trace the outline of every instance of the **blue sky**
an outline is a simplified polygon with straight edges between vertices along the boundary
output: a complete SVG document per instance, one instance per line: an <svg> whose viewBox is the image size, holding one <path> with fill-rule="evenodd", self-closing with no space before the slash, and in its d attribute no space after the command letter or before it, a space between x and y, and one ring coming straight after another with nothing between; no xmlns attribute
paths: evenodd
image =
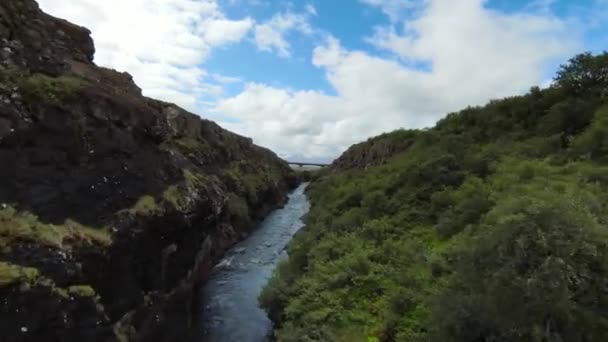
<svg viewBox="0 0 608 342"><path fill-rule="evenodd" d="M310 59L312 51L324 34L319 33L310 37L293 34L290 41L295 58L282 58L272 53L259 51L246 42L217 50L206 63L207 68L217 70L221 73L236 75L251 82L257 82L295 89L318 89L333 95L334 90L326 80L324 71L311 64ZM311 25L340 39L342 46L352 50L360 50L388 58L392 56L368 43L365 38L373 34L374 27L390 24L390 19L377 7L373 7L357 1L349 0L342 0L298 2L288 2L277 0L256 2L243 6L246 1L238 2L226 0L221 2L229 16L237 18L251 16L261 21L269 19L277 13L282 11L305 12L308 5L313 5L318 14L309 18ZM485 4L486 8L506 13L528 13L546 11L562 19L583 21L592 16L598 2L590 0L538 2L523 0L492 0ZM600 52L608 48L608 24L604 21L597 28L589 27L584 31L580 32L581 48L586 51ZM560 62L551 63L544 76L551 79ZM229 95L237 95L242 89L242 84L228 89Z"/></svg>
<svg viewBox="0 0 608 342"><path fill-rule="evenodd" d="M40 0L43 10L91 28L97 47L96 63L132 74L147 96L174 102L274 150L283 157L310 160L332 160L351 144L383 132L403 127L414 128L428 127L449 112L497 98L524 93L533 85L547 86L558 67L574 54L585 51L600 52L608 46L608 0L321 0L299 1L260 0L72 0Z"/></svg>
<svg viewBox="0 0 608 342"><path fill-rule="evenodd" d="M257 50L246 43L228 47L215 52L207 62L207 67L225 71L227 73L233 73L250 81L283 86L295 89L319 89L332 94L334 89L326 82L324 71L312 65L310 60L314 47L323 41L323 32L319 32L311 36L302 36L296 33L291 35L290 40L295 58L282 58L274 54ZM238 3L224 1L227 14L239 17L250 15L260 20L267 20L280 11L306 12L306 6L313 5L318 14L309 17L311 26L340 38L343 45L351 49L374 50L372 46L364 41L364 37L372 33L372 27L386 22L388 18L380 11L352 0L343 0L299 2L288 2L275 0L262 2L248 6L242 6ZM239 89L230 89L234 91Z"/></svg>

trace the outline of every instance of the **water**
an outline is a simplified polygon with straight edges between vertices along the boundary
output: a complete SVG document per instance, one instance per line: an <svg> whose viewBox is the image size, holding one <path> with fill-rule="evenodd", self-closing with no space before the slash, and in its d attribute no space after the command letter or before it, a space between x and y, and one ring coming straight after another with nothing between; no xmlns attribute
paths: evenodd
<svg viewBox="0 0 608 342"><path fill-rule="evenodd" d="M285 207L272 212L249 237L231 249L213 271L203 290L203 296L205 304L204 313L205 340L212 342L253 342L268 341L267 337L272 328L272 323L267 317L265 312L259 308L257 300L259 294L271 275L279 260L286 256L285 248L294 235L304 225L300 219L309 209L309 203L304 193L306 183L298 188L289 196L289 200Z"/></svg>

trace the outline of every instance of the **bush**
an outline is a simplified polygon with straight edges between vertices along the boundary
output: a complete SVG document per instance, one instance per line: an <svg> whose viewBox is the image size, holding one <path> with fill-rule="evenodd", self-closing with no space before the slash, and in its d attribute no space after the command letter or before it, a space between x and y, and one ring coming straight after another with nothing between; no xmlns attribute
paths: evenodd
<svg viewBox="0 0 608 342"><path fill-rule="evenodd" d="M479 236L471 237L470 249L463 251L463 257L456 282L437 304L438 310L431 321L440 322L435 341L469 341L473 340L522 341L552 340L571 341L600 341L608 326L608 314L601 314L602 303L608 303L608 296L603 289L602 279L608 276L608 232L602 227L589 204L591 194L571 189L559 197L550 192L540 192L536 189L529 192L514 194L500 201L483 222ZM464 309L455 312L456 306Z"/></svg>
<svg viewBox="0 0 608 342"><path fill-rule="evenodd" d="M242 198L234 193L230 193L227 200L226 207L229 213L233 220L237 222L244 223L246 224L250 222L250 218L249 207L246 201Z"/></svg>
<svg viewBox="0 0 608 342"><path fill-rule="evenodd" d="M34 102L42 100L48 104L57 105L61 105L65 99L76 94L78 90L84 86L84 81L75 77L67 76L63 76L55 78L40 74L34 74L21 83L20 87L26 100Z"/></svg>
<svg viewBox="0 0 608 342"><path fill-rule="evenodd" d="M96 295L95 291L91 286L87 285L74 285L69 287L68 288L68 293L79 297L93 297Z"/></svg>
<svg viewBox="0 0 608 342"><path fill-rule="evenodd" d="M474 224L492 207L492 203L489 192L481 179L473 177L471 177L456 191L454 191L449 194L451 206L447 210L443 212L439 218L436 228L440 235L445 238L450 237L462 231L470 224Z"/></svg>
<svg viewBox="0 0 608 342"><path fill-rule="evenodd" d="M572 151L575 156L586 157L598 161L605 161L608 156L608 107L604 107L596 112L594 120L590 128L577 138L574 142Z"/></svg>
<svg viewBox="0 0 608 342"><path fill-rule="evenodd" d="M24 281L24 282L31 283L39 277L40 273L36 268L23 267L0 261L0 288L16 283Z"/></svg>
<svg viewBox="0 0 608 342"><path fill-rule="evenodd" d="M608 328L606 284L608 277L608 246L606 206L608 199L607 134L604 75L607 55L578 57L560 72L556 86L545 89L533 89L526 95L491 101L488 105L450 114L432 129L389 133L349 149L350 158L358 151L386 151L377 163L366 164L366 169L354 168L323 173L310 186L311 209L306 226L294 239L289 250L289 260L276 271L262 299L278 326L277 341L491 341L603 341Z"/></svg>

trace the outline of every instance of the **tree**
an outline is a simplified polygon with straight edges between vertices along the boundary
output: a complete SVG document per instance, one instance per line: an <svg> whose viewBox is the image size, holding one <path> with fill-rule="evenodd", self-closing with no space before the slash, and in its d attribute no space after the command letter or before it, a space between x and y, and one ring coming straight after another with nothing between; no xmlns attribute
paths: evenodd
<svg viewBox="0 0 608 342"><path fill-rule="evenodd" d="M577 95L582 95L584 92L586 95L605 94L608 90L608 52L604 52L600 55L594 56L588 52L576 56L570 60L568 64L562 65L555 79L556 84L567 89ZM587 94L591 92L594 94Z"/></svg>
<svg viewBox="0 0 608 342"><path fill-rule="evenodd" d="M605 309L608 299L605 289L608 272L608 233L597 218L594 207L597 200L590 193L569 188L560 196L534 188L515 193L501 201L488 215L480 228L481 233L470 240L463 254L458 277L437 303L437 310L432 321L437 323L438 328L434 333L434 341L602 341L608 328L608 314Z"/></svg>

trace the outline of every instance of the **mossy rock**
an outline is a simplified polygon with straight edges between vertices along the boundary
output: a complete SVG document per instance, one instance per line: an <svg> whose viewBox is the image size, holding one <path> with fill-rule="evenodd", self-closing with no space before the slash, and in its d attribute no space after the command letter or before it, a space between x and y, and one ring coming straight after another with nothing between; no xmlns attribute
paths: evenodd
<svg viewBox="0 0 608 342"><path fill-rule="evenodd" d="M27 212L20 212L10 206L0 210L0 246L3 250L10 249L11 244L16 241L29 241L42 245L62 249L74 243L78 244L82 243L103 245L106 246L111 244L111 235L107 229L96 229L82 225L74 221L69 219L60 225L48 224L40 222L37 216Z"/></svg>
<svg viewBox="0 0 608 342"><path fill-rule="evenodd" d="M145 195L140 198L132 208L121 211L123 212L127 212L132 215L147 216L151 216L163 213L167 205L176 209L179 210L183 207L183 201L186 192L181 189L179 185L171 185L164 191L158 200L154 197L150 195ZM189 182L200 182L193 178Z"/></svg>
<svg viewBox="0 0 608 342"><path fill-rule="evenodd" d="M40 276L40 272L35 268L28 267L24 267L4 262L0 262L0 287L4 287L12 284L19 283L26 283L28 284L33 282Z"/></svg>
<svg viewBox="0 0 608 342"><path fill-rule="evenodd" d="M12 85L18 82L18 81L22 76L22 71L20 71L17 67L10 65L8 66L0 66L0 81L6 85Z"/></svg>
<svg viewBox="0 0 608 342"><path fill-rule="evenodd" d="M236 187L236 192L246 197L249 204L254 204L259 201L258 194L266 190L270 184L278 182L281 176L280 175L275 168L264 166L259 168L253 169L245 163L241 162L234 162L224 172L224 176L228 178ZM259 169L263 167L263 171Z"/></svg>
<svg viewBox="0 0 608 342"><path fill-rule="evenodd" d="M95 290L90 286L88 285L76 285L68 287L67 292L71 295L72 295L79 297L94 297L96 294Z"/></svg>
<svg viewBox="0 0 608 342"><path fill-rule="evenodd" d="M189 189L198 189L202 188L205 184L206 180L205 176L199 173L188 170L184 170L184 172L183 172L186 185Z"/></svg>
<svg viewBox="0 0 608 342"><path fill-rule="evenodd" d="M248 221L250 218L249 208L247 204L246 200L233 193L230 193L226 205L227 209L230 214L231 215L239 220Z"/></svg>
<svg viewBox="0 0 608 342"><path fill-rule="evenodd" d="M162 197L163 200L171 204L174 208L179 209L181 208L181 202L182 196L178 186L173 185L169 187L163 192Z"/></svg>
<svg viewBox="0 0 608 342"><path fill-rule="evenodd" d="M192 137L184 137L174 140L174 145L184 153L189 153L206 152L212 150L206 141Z"/></svg>
<svg viewBox="0 0 608 342"><path fill-rule="evenodd" d="M136 215L148 216L158 212L160 212L160 208L154 197L150 195L145 195L140 198L132 208L128 210L131 214Z"/></svg>
<svg viewBox="0 0 608 342"><path fill-rule="evenodd" d="M132 215L147 216L154 216L163 213L167 205L178 210L182 208L183 199L186 193L180 189L180 187L176 185L171 185L162 194L158 200L154 197L150 195L145 195L140 198L132 208L121 211L123 212L127 212Z"/></svg>
<svg viewBox="0 0 608 342"><path fill-rule="evenodd" d="M55 78L40 74L34 74L21 82L20 87L25 98L31 101L41 100L54 105L60 105L67 98L76 94L84 85L84 81L78 78L69 76L63 76Z"/></svg>

